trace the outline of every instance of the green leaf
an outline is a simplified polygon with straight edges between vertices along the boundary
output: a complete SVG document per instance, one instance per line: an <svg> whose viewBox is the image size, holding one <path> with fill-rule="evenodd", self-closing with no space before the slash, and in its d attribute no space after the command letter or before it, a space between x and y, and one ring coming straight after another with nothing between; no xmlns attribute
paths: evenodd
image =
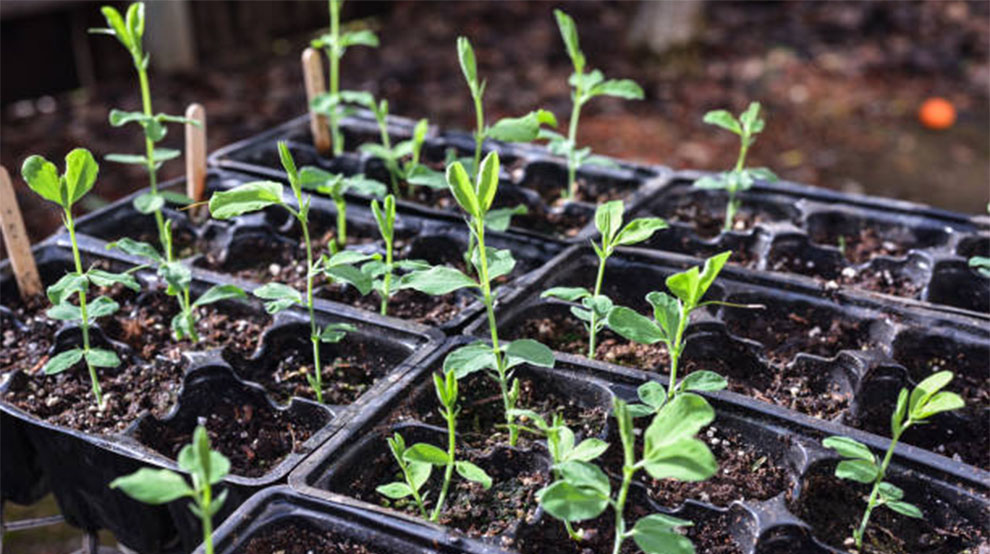
<svg viewBox="0 0 990 554"><path fill-rule="evenodd" d="M670 478L682 481L702 481L712 476L718 469L717 462L705 443L695 438L684 438L665 446L662 450L652 451L650 457L645 459L645 469L654 479L665 479Z"/></svg>
<svg viewBox="0 0 990 554"><path fill-rule="evenodd" d="M109 287L118 283L134 291L140 291L140 285L134 276L128 273L113 273L94 268L88 271L87 275L90 281L95 285L101 287Z"/></svg>
<svg viewBox="0 0 990 554"><path fill-rule="evenodd" d="M555 360L553 352L551 349L537 341L530 339L521 339L510 342L504 353L510 358L510 365L515 365L524 362L535 366L544 367L553 367Z"/></svg>
<svg viewBox="0 0 990 554"><path fill-rule="evenodd" d="M417 491L428 481L432 471L432 465L428 463L418 462L407 462L407 470L410 480Z"/></svg>
<svg viewBox="0 0 990 554"><path fill-rule="evenodd" d="M128 255L145 258L158 263L164 262L164 259L155 247L147 243L138 241L128 238L123 238L115 242L110 243L105 247L108 249L116 248L121 250Z"/></svg>
<svg viewBox="0 0 990 554"><path fill-rule="evenodd" d="M681 382L678 386L681 390L688 391L714 391L726 389L728 384L726 379L722 376L715 372L707 370L699 370L688 374Z"/></svg>
<svg viewBox="0 0 990 554"><path fill-rule="evenodd" d="M180 475L170 470L142 468L135 473L115 479L109 486L113 489L120 489L129 496L145 504L160 505L185 497L193 497L195 493Z"/></svg>
<svg viewBox="0 0 990 554"><path fill-rule="evenodd" d="M553 113L541 109L530 112L523 116L515 118L504 118L498 121L486 131L486 137L505 142L514 142L521 143L532 142L538 138L541 125L548 125L556 127L557 121Z"/></svg>
<svg viewBox="0 0 990 554"><path fill-rule="evenodd" d="M889 482L882 482L878 484L878 491L882 499L887 500L899 500L903 498L904 494L903 490Z"/></svg>
<svg viewBox="0 0 990 554"><path fill-rule="evenodd" d="M116 109L112 109L109 113L108 119L112 127L119 127L132 122L143 123L152 118L142 112L133 112Z"/></svg>
<svg viewBox="0 0 990 554"><path fill-rule="evenodd" d="M110 368L119 366L121 362L116 353L112 351L103 349L92 348L84 354L85 358L89 364L95 367L99 367Z"/></svg>
<svg viewBox="0 0 990 554"><path fill-rule="evenodd" d="M630 245L642 242L648 240L656 231L668 228L666 221L660 218L639 218L632 221L623 228L615 239L615 245Z"/></svg>
<svg viewBox="0 0 990 554"><path fill-rule="evenodd" d="M117 163L136 165L147 165L147 159L144 155L132 154L111 153L104 156L104 160Z"/></svg>
<svg viewBox="0 0 990 554"><path fill-rule="evenodd" d="M333 194L328 192L344 179L343 174L331 173L320 168L312 166L305 166L299 170L299 175L300 183L303 189L308 190L317 191L328 194Z"/></svg>
<svg viewBox="0 0 990 554"><path fill-rule="evenodd" d="M445 466L450 461L446 452L435 446L425 443L416 443L404 452L404 460L412 462L420 462L440 466Z"/></svg>
<svg viewBox="0 0 990 554"><path fill-rule="evenodd" d="M614 200L601 205L596 209L595 218L596 227L603 238L606 244L612 244L623 223L624 206L621 200Z"/></svg>
<svg viewBox="0 0 990 554"><path fill-rule="evenodd" d="M481 170L478 175L476 192L479 211L476 215L480 215L487 212L491 206L498 188L499 181L500 165L499 157L497 152L493 151L486 155L481 164Z"/></svg>
<svg viewBox="0 0 990 554"><path fill-rule="evenodd" d="M70 350L62 352L52 357L45 365L43 370L46 375L51 375L60 373L70 368L82 360L83 356L83 349L75 348Z"/></svg>
<svg viewBox="0 0 990 554"><path fill-rule="evenodd" d="M345 192L350 192L365 196L382 198L388 193L386 185L376 180L368 178L362 174L357 174L343 179L342 187Z"/></svg>
<svg viewBox="0 0 990 554"><path fill-rule="evenodd" d="M465 79L473 91L477 86L477 69L474 52L470 42L467 38L462 36L457 38L457 46L458 58L461 69Z"/></svg>
<svg viewBox="0 0 990 554"><path fill-rule="evenodd" d="M234 285L215 285L199 296L192 306L194 308L225 300L236 298L247 298L246 294L241 288Z"/></svg>
<svg viewBox="0 0 990 554"><path fill-rule="evenodd" d="M552 297L571 302L577 301L591 296L591 292L583 287L554 287L544 291L540 297L545 298Z"/></svg>
<svg viewBox="0 0 990 554"><path fill-rule="evenodd" d="M485 225L488 229L501 232L507 230L511 224L511 220L514 215L525 215L529 213L528 208L524 205L520 204L510 208L501 208L492 210L485 214Z"/></svg>
<svg viewBox="0 0 990 554"><path fill-rule="evenodd" d="M78 321L82 318L80 308L66 301L53 306L46 311L46 314L48 318L64 321Z"/></svg>
<svg viewBox="0 0 990 554"><path fill-rule="evenodd" d="M479 286L475 281L457 269L446 266L436 266L424 271L416 271L405 275L400 279L398 288L410 288L431 295L444 295L463 288Z"/></svg>
<svg viewBox="0 0 990 554"><path fill-rule="evenodd" d="M614 79L610 79L594 86L589 92L589 96L595 96L604 95L628 99L642 100L644 97L644 91L637 83L629 79L624 79L618 80Z"/></svg>
<svg viewBox="0 0 990 554"><path fill-rule="evenodd" d="M455 469L460 476L469 481L480 483L485 490L491 489L492 479L483 469L472 463L467 461L457 461L455 464Z"/></svg>
<svg viewBox="0 0 990 554"><path fill-rule="evenodd" d="M546 512L558 519L565 521L580 521L592 519L600 515L608 507L609 498L592 489L577 487L565 481L557 481L542 491L539 497L539 502Z"/></svg>
<svg viewBox="0 0 990 554"><path fill-rule="evenodd" d="M494 369L496 362L490 346L479 341L458 348L450 352L444 360L443 368L445 373L453 372L456 378L460 379L470 374L483 369Z"/></svg>
<svg viewBox="0 0 990 554"><path fill-rule="evenodd" d="M707 259L704 265L704 268L700 275L698 291L692 305L696 305L706 293L728 260L732 253L731 251L725 251Z"/></svg>
<svg viewBox="0 0 990 554"><path fill-rule="evenodd" d="M661 514L652 514L638 520L632 530L632 536L634 541L645 554L694 554L695 550L693 545L689 538L675 531L675 527L692 526L692 522Z"/></svg>
<svg viewBox="0 0 990 554"><path fill-rule="evenodd" d="M567 460L589 462L599 457L606 452L610 444L597 438L589 438L584 440L572 449L566 456Z"/></svg>
<svg viewBox="0 0 990 554"><path fill-rule="evenodd" d="M39 155L32 155L23 162L21 172L23 178L33 191L45 199L65 207L60 190L60 181L56 166Z"/></svg>
<svg viewBox="0 0 990 554"><path fill-rule="evenodd" d="M225 219L260 210L273 205L282 204L282 197L283 187L280 183L269 181L258 181L244 184L227 191L220 191L213 194L209 202L209 209L213 217L219 219Z"/></svg>
<svg viewBox="0 0 990 554"><path fill-rule="evenodd" d="M376 489L377 492L391 499L396 500L412 495L412 489L406 483L394 482L384 485L378 486Z"/></svg>
<svg viewBox="0 0 990 554"><path fill-rule="evenodd" d="M47 295L52 304L56 306L62 304L70 297L78 292L87 290L89 282L86 276L74 273L70 273L65 275L54 284L47 289Z"/></svg>
<svg viewBox="0 0 990 554"><path fill-rule="evenodd" d="M681 305L679 301L666 293L654 291L650 293L646 296L646 300L654 308L654 318L656 322L663 331L668 342L673 341L680 323L681 313Z"/></svg>
<svg viewBox="0 0 990 554"><path fill-rule="evenodd" d="M854 439L842 436L831 436L822 441L823 446L832 449L845 458L863 460L871 463L875 463L876 459L874 455L867 446Z"/></svg>
<svg viewBox="0 0 990 554"><path fill-rule="evenodd" d="M741 114L738 121L742 124L742 128L751 134L758 133L763 129L764 123L759 117L759 114L761 107L760 103L755 101L750 103L746 110Z"/></svg>
<svg viewBox="0 0 990 554"><path fill-rule="evenodd" d="M173 261L162 264L159 268L158 272L163 278L169 286L167 293L171 295L178 294L178 291L183 291L191 284L192 276L190 269L179 261Z"/></svg>
<svg viewBox="0 0 990 554"><path fill-rule="evenodd" d="M723 128L732 132L738 135L742 135L743 131L739 123L732 114L725 110L708 111L703 118L703 122Z"/></svg>
<svg viewBox="0 0 990 554"><path fill-rule="evenodd" d="M586 63L584 55L581 51L576 26L572 18L567 14L561 10L555 9L554 14L562 38L565 44L566 51L571 59L576 71L580 73L583 69Z"/></svg>
<svg viewBox="0 0 990 554"><path fill-rule="evenodd" d="M448 188L444 173L432 169L424 165L416 165L409 173L406 179L408 184L416 186L425 186L432 189L439 190L444 190Z"/></svg>
<svg viewBox="0 0 990 554"><path fill-rule="evenodd" d="M554 468L559 474L563 480L577 487L590 489L608 498L611 493L609 478L598 466L584 461L572 460L556 465Z"/></svg>
<svg viewBox="0 0 990 554"><path fill-rule="evenodd" d="M954 377L952 371L940 371L929 376L917 385L910 395L908 407L911 419L923 419L923 417L918 417L923 413L925 404L939 391L950 383Z"/></svg>
<svg viewBox="0 0 990 554"><path fill-rule="evenodd" d="M694 181L693 185L695 188L712 190L717 189L723 189L727 188L727 182L725 174L718 174L716 175L706 175Z"/></svg>
<svg viewBox="0 0 990 554"><path fill-rule="evenodd" d="M366 29L361 30L353 31L342 33L340 36L340 44L342 47L357 46L379 47L379 39L373 31Z"/></svg>
<svg viewBox="0 0 990 554"><path fill-rule="evenodd" d="M478 197L467 173L463 166L460 162L455 162L447 167L446 176L448 186L461 208L470 215L477 217L481 215Z"/></svg>
<svg viewBox="0 0 990 554"><path fill-rule="evenodd" d="M938 413L960 409L966 405L963 400L958 394L951 392L944 391L937 393L928 400L924 405L919 415L918 419L926 419Z"/></svg>
<svg viewBox="0 0 990 554"><path fill-rule="evenodd" d="M90 321L113 314L119 309L119 304L110 298L105 296L100 296L91 302L88 307L87 314Z"/></svg>
<svg viewBox="0 0 990 554"><path fill-rule="evenodd" d="M354 332L358 330L354 325L347 323L330 323L323 328L320 334L320 341L326 343L334 343L338 342L345 337L348 332Z"/></svg>
<svg viewBox="0 0 990 554"><path fill-rule="evenodd" d="M873 462L860 459L844 460L838 463L835 470L835 475L840 478L851 480L867 484L872 484L877 478L879 474L879 469Z"/></svg>
<svg viewBox="0 0 990 554"><path fill-rule="evenodd" d="M924 514L918 507L913 504L898 500L887 502L886 505L892 510L906 516L918 519L924 519Z"/></svg>
<svg viewBox="0 0 990 554"><path fill-rule="evenodd" d="M266 300L289 300L295 303L302 303L302 296L300 292L290 286L276 282L272 282L261 286L253 291L254 296Z"/></svg>
<svg viewBox="0 0 990 554"><path fill-rule="evenodd" d="M898 434L903 426L907 411L908 398L909 394L907 389L902 388L899 394L896 407L891 417L891 428L894 435Z"/></svg>
<svg viewBox="0 0 990 554"><path fill-rule="evenodd" d="M637 387L637 396L642 403L650 407L655 411L660 409L667 402L667 392L662 385L654 381L649 381Z"/></svg>
<svg viewBox="0 0 990 554"><path fill-rule="evenodd" d="M146 214L151 214L160 210L165 204L165 198L160 194L144 193L133 199L133 206L139 213Z"/></svg>
<svg viewBox="0 0 990 554"><path fill-rule="evenodd" d="M651 461L656 457L664 454L673 444L696 435L699 430L714 420L714 411L705 399L695 394L689 393L684 393L676 396L659 411L645 433L644 460Z"/></svg>
<svg viewBox="0 0 990 554"><path fill-rule="evenodd" d="M286 142L284 141L277 141L278 151L281 163L288 177L290 185L296 194L299 195L301 191L301 187L298 172L294 160ZM281 188L278 189L281 193ZM279 199L282 197L279 194Z"/></svg>
<svg viewBox="0 0 990 554"><path fill-rule="evenodd" d="M363 297L372 291L373 284L371 276L354 266L341 264L325 267L324 272L329 278L335 281L347 283L355 287Z"/></svg>
<svg viewBox="0 0 990 554"><path fill-rule="evenodd" d="M102 6L101 11L107 22L109 29L116 38L129 50L134 50L135 44L125 23L119 12L114 8L110 6Z"/></svg>
<svg viewBox="0 0 990 554"><path fill-rule="evenodd" d="M100 171L100 167L93 158L93 154L84 148L74 148L65 158L65 176L66 194L69 199L69 205L75 204L93 188L93 184L96 183L96 176Z"/></svg>
<svg viewBox="0 0 990 554"><path fill-rule="evenodd" d="M490 282L504 275L511 273L516 263L510 250L486 247L485 251L487 259L488 273L488 277ZM477 269L479 274L481 274L480 256L480 249L476 248L472 253L472 264Z"/></svg>
<svg viewBox="0 0 990 554"><path fill-rule="evenodd" d="M653 344L664 339L666 335L654 322L631 309L621 306L612 309L607 318L608 327L618 334L629 340L642 344Z"/></svg>

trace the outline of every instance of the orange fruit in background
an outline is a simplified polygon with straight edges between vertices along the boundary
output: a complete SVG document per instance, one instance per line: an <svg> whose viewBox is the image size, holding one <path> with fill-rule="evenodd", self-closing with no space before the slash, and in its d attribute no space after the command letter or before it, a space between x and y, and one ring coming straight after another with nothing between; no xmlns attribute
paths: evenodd
<svg viewBox="0 0 990 554"><path fill-rule="evenodd" d="M926 100L921 106L918 113L919 120L925 127L935 130L943 130L952 126L956 119L956 110L952 103L943 98L937 97L933 97Z"/></svg>

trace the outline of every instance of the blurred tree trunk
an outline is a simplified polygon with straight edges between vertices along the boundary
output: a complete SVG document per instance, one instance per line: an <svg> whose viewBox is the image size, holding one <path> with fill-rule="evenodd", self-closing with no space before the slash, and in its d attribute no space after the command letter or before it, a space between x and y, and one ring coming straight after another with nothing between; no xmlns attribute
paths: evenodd
<svg viewBox="0 0 990 554"><path fill-rule="evenodd" d="M666 52L669 48L687 43L693 40L700 28L700 20L705 0L642 0L639 7L630 32L629 43L636 48L643 47L658 55Z"/></svg>

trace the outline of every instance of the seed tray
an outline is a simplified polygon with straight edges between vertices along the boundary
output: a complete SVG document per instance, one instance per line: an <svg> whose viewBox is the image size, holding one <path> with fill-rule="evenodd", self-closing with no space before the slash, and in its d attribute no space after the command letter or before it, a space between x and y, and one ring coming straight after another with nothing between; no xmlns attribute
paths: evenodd
<svg viewBox="0 0 990 554"><path fill-rule="evenodd" d="M585 166L578 171L578 180L584 183L584 196L577 201L562 204L557 201L567 178L566 163L540 146L507 144L489 140L485 144L485 150L499 152L502 168L502 181L493 207L513 207L520 204L527 206L530 214L514 217L510 232L543 240L581 241L595 234L593 219L596 202L622 198L628 207L635 206L658 184L657 178L669 171L665 168L612 160L616 167ZM277 153L276 141L286 140L298 166L315 165L329 171L347 174L362 173L387 183L388 179L381 161L352 149L353 145L380 140L378 128L369 112L359 109L355 115L341 119L341 127L348 150L340 156L329 158L318 153L312 145L308 115L293 119L271 130L217 150L208 158L213 166L279 179L284 176ZM423 162L442 171L447 151L452 149L460 155L473 154L474 142L469 133L432 129L424 143ZM448 191L433 193L421 191L415 201L399 199L396 205L431 218L460 222L463 218ZM400 117L389 116L389 134L395 142L410 138L415 121Z"/></svg>
<svg viewBox="0 0 990 554"><path fill-rule="evenodd" d="M144 405L121 430L89 431L50 422L48 418L24 410L17 400L36 390L28 387L45 379L73 380L73 369L57 377L34 376L17 367L0 376L0 411L3 415L4 451L19 453L17 463L3 463L3 499L32 501L47 482L68 523L90 531L109 529L123 545L143 553L189 551L201 541L201 531L182 500L165 507L148 507L107 486L113 479L145 466L175 468L175 451L202 417L209 421L234 420L245 432L258 434L247 447L271 443L283 449L270 456L273 465L252 467L247 453L247 470L235 468L224 484L230 490L227 501L215 520L219 522L255 491L284 482L288 473L305 455L338 430L352 416L432 350L440 334L427 328L323 302L316 307L319 323L348 322L357 327L350 340L326 347L327 360L347 356L348 349L360 352L372 351L379 365L372 381L337 405L321 405L257 384L295 346L284 339L308 332L308 316L300 309L282 313L271 320L256 349L237 349L234 344L194 352L183 346L180 359L165 358L177 350L161 351L149 360L140 350L116 338L113 324L98 325L91 330L94 344L113 344L124 362L121 372L150 365L179 368L175 383L156 392L170 397L149 412ZM72 266L72 254L65 236L57 235L34 249L44 284L51 284ZM115 252L105 252L103 242L80 235L79 244L85 262L117 271L133 266L139 261ZM79 328L66 324L55 334L48 355L79 343ZM257 301L217 303L217 311L267 318ZM287 447L285 441L263 440L265 429L290 423L301 436ZM14 302L18 295L8 263L0 264L0 284L5 302ZM220 282L213 275L194 270L194 294ZM147 290L161 289L163 285L147 268L136 274ZM138 295L124 303L124 310L140 304L148 295ZM87 378L77 377L86 382L85 397L78 402L91 402ZM102 381L112 381L111 372L101 372ZM116 391L105 382L108 395ZM303 353L298 363L306 363Z"/></svg>
<svg viewBox="0 0 990 554"><path fill-rule="evenodd" d="M721 232L727 196L724 191L697 189L691 185L704 172L684 171L669 174L656 192L633 209L631 216L659 216L667 219L672 228L656 234L642 247L704 257L729 248L737 252L736 263L752 269L808 276L824 289L848 288L918 300L924 303L986 313L990 312L990 281L966 264L970 256L990 256L990 221L985 217L974 217L898 200L843 193L787 182L759 182L739 195L741 206L732 231Z"/></svg>

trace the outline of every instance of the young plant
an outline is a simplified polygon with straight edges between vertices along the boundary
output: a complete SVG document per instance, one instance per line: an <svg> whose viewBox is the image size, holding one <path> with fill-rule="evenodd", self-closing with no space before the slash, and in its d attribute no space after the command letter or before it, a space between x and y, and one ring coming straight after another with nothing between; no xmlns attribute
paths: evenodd
<svg viewBox="0 0 990 554"><path fill-rule="evenodd" d="M365 29L354 31L340 32L340 10L345 0L329 0L329 8L331 24L329 33L311 41L311 46L315 48L323 48L329 61L329 92L320 95L313 99L312 106L314 110L327 116L329 121L334 156L342 155L344 148L344 139L339 127L339 120L342 116L344 107L341 98L342 93L339 89L339 63L349 46L362 46L377 47L380 43L373 31Z"/></svg>
<svg viewBox="0 0 990 554"><path fill-rule="evenodd" d="M44 374L53 375L64 371L84 360L88 370L93 393L100 408L104 406L101 387L95 368L115 368L121 363L116 353L111 350L91 347L90 327L98 318L114 314L120 306L109 297L101 296L88 303L87 295L90 284L105 287L118 283L137 291L140 285L130 273L113 273L93 268L83 271L72 214L72 206L87 194L94 186L100 168L88 150L76 148L65 157L65 172L59 176L55 165L37 154L23 161L22 176L32 190L43 198L60 206L63 211L63 220L71 242L75 271L67 274L46 290L53 307L46 312L48 316L54 319L79 323L82 334L83 346L62 352L50 359L43 368ZM78 295L78 306L69 301L74 295Z"/></svg>
<svg viewBox="0 0 990 554"><path fill-rule="evenodd" d="M312 243L309 231L308 218L311 198L304 195L300 177L291 154L285 142L279 141L278 148L280 158L296 201L296 208L283 200L283 184L270 181L259 181L242 184L232 189L215 193L209 201L209 209L212 216L218 219L226 219L277 205L287 210L300 224L306 249L306 291L305 298L295 289L287 285L275 282L266 284L254 290L253 295L266 301L266 310L273 314L295 305L305 305L309 315L314 367L313 373L306 376L318 402L323 403L322 366L320 360L320 343L337 343L344 337L346 332L356 330L351 324L331 323L320 329L315 318L313 286L314 277L322 271L322 260L314 260Z"/></svg>
<svg viewBox="0 0 990 554"><path fill-rule="evenodd" d="M474 157L469 168L468 174L476 177L481 159L483 141L488 138L505 142L530 142L540 137L541 124L556 127L557 121L553 113L539 109L517 118L505 118L486 128L482 102L486 83L478 79L475 55L470 41L465 37L458 37L457 42L458 57L460 65L471 94L475 109L476 120Z"/></svg>
<svg viewBox="0 0 990 554"><path fill-rule="evenodd" d="M221 482L230 470L230 461L219 452L212 450L205 428L200 425L194 431L191 443L183 447L177 458L178 467L191 475L192 488L179 473L166 469L141 468L135 473L116 479L110 483L110 488L119 489L139 502L154 505L166 504L185 497L193 498L188 507L192 513L200 518L203 531L203 543L206 554L212 554L214 549L212 533L212 518L221 509L227 496L226 489L214 498L213 486Z"/></svg>
<svg viewBox="0 0 990 554"><path fill-rule="evenodd" d="M765 120L759 116L761 105L757 102L752 102L746 110L740 114L738 119L726 110L717 110L706 113L702 121L730 131L740 137L740 149L736 164L733 170L713 176L706 176L695 181L694 187L705 189L717 189L726 190L728 197L723 230L728 232L732 229L735 216L740 206L741 201L737 196L739 192L750 189L757 179L772 181L777 180L776 174L766 168L746 168L745 163L747 152L765 126Z"/></svg>
<svg viewBox="0 0 990 554"><path fill-rule="evenodd" d="M670 361L670 374L667 398L672 399L679 393L692 390L697 391L721 390L727 386L726 380L716 373L706 370L695 371L684 378L681 382L677 382L679 362L685 346L684 334L692 312L696 309L711 304L727 304L719 301L701 301L731 254L730 250L707 259L702 270L695 266L686 271L669 276L665 284L673 295L657 291L649 293L645 298L654 309L654 320L650 319L629 308L617 306L608 313L607 324L610 329L627 339L640 344L654 344L661 341L666 345Z"/></svg>
<svg viewBox="0 0 990 554"><path fill-rule="evenodd" d="M345 246L347 241L347 205L345 195L351 191L367 196L380 197L384 196L387 190L384 185L375 180L367 178L362 174L346 177L341 174L334 174L313 166L305 166L299 170L299 175L303 189L313 191L331 197L335 205L337 213L337 229L335 241L331 245L331 250L335 251Z"/></svg>
<svg viewBox="0 0 990 554"><path fill-rule="evenodd" d="M925 517L918 507L902 500L905 491L884 480L896 446L903 433L912 426L926 423L929 418L937 414L962 408L965 404L958 394L941 390L955 377L951 371L941 371L930 376L917 385L910 393L906 388L900 391L896 407L891 418L891 441L883 460L878 464L877 458L867 446L851 438L840 436L832 436L823 440L823 445L834 450L844 458L836 467L835 473L837 477L872 485L865 512L858 528L852 532L857 549L861 549L863 538L873 510L879 506L885 506L900 514L919 519Z"/></svg>
<svg viewBox="0 0 990 554"><path fill-rule="evenodd" d="M555 464L554 471L558 478L550 485L539 492L538 499L544 510L555 518L570 523L596 518L611 506L614 512L615 529L612 553L618 554L625 540L631 538L646 554L667 554L694 553L694 548L690 540L676 531L679 527L690 526L693 522L661 514L654 514L641 518L628 531L625 512L630 486L636 473L644 469L653 479L674 479L682 481L699 481L707 479L717 471L717 462L705 443L694 436L714 419L714 411L702 397L686 392L660 408L643 434L644 442L641 459L636 457L634 415L626 403L618 399L614 399L613 414L617 421L623 456L622 477L619 489L614 496L608 475L594 463L576 458Z"/></svg>
<svg viewBox="0 0 990 554"><path fill-rule="evenodd" d="M389 445L403 473L405 482L395 482L380 486L376 490L387 497L396 500L412 495L422 515L426 518L426 509L419 490L429 478L433 466L444 467L444 477L440 493L429 520L434 522L438 520L446 499L454 470L464 479L481 484L486 491L492 484L492 479L483 469L468 461L456 460L456 423L460 409L457 405L458 395L458 381L454 372L446 372L443 377L437 374L433 374L436 393L441 405L440 414L446 419L448 443L446 452L439 447L426 443L417 443L405 449L405 442L397 432L389 441Z"/></svg>
<svg viewBox="0 0 990 554"><path fill-rule="evenodd" d="M518 380L513 378L513 368L523 363L552 368L555 358L549 348L534 340L524 339L508 342L500 342L494 309L495 297L491 283L499 277L510 273L515 265L511 252L487 247L485 243L486 218L496 194L499 181L499 160L497 152L491 152L485 158L474 182L460 162L454 162L448 167L446 176L449 187L458 204L468 215L468 227L476 242L471 255L471 265L476 270L477 279L473 278L452 267L438 266L408 273L400 279L400 288L412 288L431 295L442 295L466 288L479 290L485 307L492 344L487 345L480 341L459 348L448 354L444 364L445 371L454 371L458 379L482 369L499 384L506 419L510 432L510 444L514 446L519 435L512 414L518 400L520 390Z"/></svg>
<svg viewBox="0 0 990 554"><path fill-rule="evenodd" d="M616 200L600 205L596 211L595 220L596 226L601 236L601 244L591 243L600 260L593 293L582 287L554 287L543 292L541 298L553 297L572 302L581 301L582 307L573 306L570 311L583 322L589 334L588 358L594 359L595 355L597 333L605 326L607 317L613 306L611 299L601 293L605 267L607 260L614 252L615 247L631 245L647 240L657 231L667 228L666 222L659 218L637 218L623 227L623 215L624 209L622 201Z"/></svg>
<svg viewBox="0 0 990 554"><path fill-rule="evenodd" d="M581 109L588 101L598 96L611 96L626 99L641 100L645 97L642 88L632 80L626 79L617 80L613 79L606 80L601 70L594 70L586 73L586 59L580 47L576 26L572 18L560 9L553 11L569 57L575 69L568 82L572 88L572 109L567 137L548 130L541 131L540 138L549 139L548 147L554 154L566 157L568 165L568 181L562 192L564 199L573 199L577 190L576 170L584 164L615 165L606 159L591 155L590 147L577 148L577 132Z"/></svg>

